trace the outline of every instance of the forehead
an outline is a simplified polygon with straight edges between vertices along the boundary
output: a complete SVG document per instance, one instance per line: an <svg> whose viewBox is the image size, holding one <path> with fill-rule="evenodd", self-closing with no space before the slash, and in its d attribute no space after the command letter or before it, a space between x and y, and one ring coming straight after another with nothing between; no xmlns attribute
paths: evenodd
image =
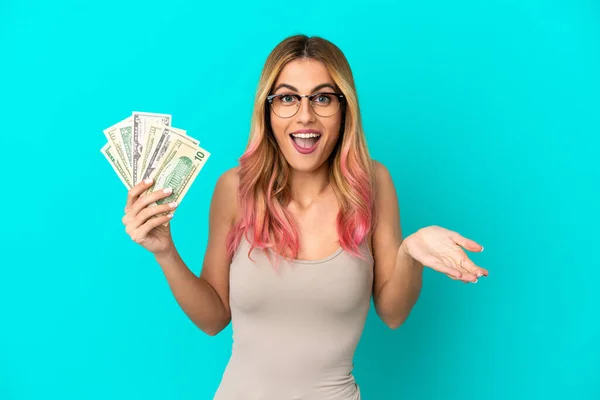
<svg viewBox="0 0 600 400"><path fill-rule="evenodd" d="M297 88L301 91L307 90L307 91L320 84L327 83L334 84L333 80L330 75L324 63L314 59L295 59L286 64L280 73L275 83L275 87L281 83L285 83L293 86Z"/></svg>

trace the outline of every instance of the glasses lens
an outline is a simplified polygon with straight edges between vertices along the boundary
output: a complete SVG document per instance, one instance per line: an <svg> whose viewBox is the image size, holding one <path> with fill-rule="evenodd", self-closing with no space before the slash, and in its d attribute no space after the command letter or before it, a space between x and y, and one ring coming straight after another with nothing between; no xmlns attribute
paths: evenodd
<svg viewBox="0 0 600 400"><path fill-rule="evenodd" d="M272 103L272 108L275 114L280 117L284 118L288 118L292 116L296 113L298 109L300 104L298 100L300 100L294 96L290 95L285 95L273 98Z"/></svg>
<svg viewBox="0 0 600 400"><path fill-rule="evenodd" d="M330 94L317 94L312 100L312 105L315 113L321 116L326 117L334 115L338 111L340 101L338 96Z"/></svg>

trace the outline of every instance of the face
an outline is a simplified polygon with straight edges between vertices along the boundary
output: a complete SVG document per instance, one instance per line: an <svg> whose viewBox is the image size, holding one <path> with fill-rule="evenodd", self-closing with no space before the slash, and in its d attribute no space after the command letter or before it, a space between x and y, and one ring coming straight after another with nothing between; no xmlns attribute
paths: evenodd
<svg viewBox="0 0 600 400"><path fill-rule="evenodd" d="M322 111L327 109L327 98L323 96L314 97L315 109L311 106L308 98L302 98L296 114L288 118L283 118L275 113L273 107L270 107L270 117L272 129L280 150L283 154L291 168L298 171L308 172L316 170L324 164L331 154L339 137L342 119L342 112L343 104L340 102L337 112L329 116L322 116L330 113ZM313 59L297 59L286 64L275 83L274 90L269 94L290 94L309 95L317 93L340 93L335 88L334 82L323 63ZM293 97L288 96L277 99L291 109L295 110L295 106L288 105L293 101Z"/></svg>

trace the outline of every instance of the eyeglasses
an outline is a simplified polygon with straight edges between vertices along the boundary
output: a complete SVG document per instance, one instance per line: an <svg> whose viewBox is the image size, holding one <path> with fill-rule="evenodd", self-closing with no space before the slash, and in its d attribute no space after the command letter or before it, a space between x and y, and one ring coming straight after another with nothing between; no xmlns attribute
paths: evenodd
<svg viewBox="0 0 600 400"><path fill-rule="evenodd" d="M316 93L311 95L285 94L276 94L267 96L267 100L275 114L282 118L289 118L295 115L298 111L300 107L302 98L308 98L312 109L318 116L327 117L334 115L340 109L340 103L344 100L344 95L336 93Z"/></svg>

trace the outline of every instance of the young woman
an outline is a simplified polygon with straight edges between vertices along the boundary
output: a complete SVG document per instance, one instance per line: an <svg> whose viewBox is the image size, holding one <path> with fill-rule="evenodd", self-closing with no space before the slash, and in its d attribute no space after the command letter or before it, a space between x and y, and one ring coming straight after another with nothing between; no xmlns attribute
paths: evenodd
<svg viewBox="0 0 600 400"><path fill-rule="evenodd" d="M424 227L402 240L398 203L394 185L386 167L370 158L363 131L353 76L344 54L333 44L321 38L296 35L281 41L267 58L256 93L250 139L237 167L226 171L217 181L210 208L208 243L200 276L195 276L180 257L171 237L169 222L176 204L148 207L151 203L170 194L160 191L140 196L152 183L143 181L129 191L123 221L131 238L154 254L180 307L203 332L215 336L231 322L234 342L230 359L214 399L222 400L360 399L360 392L352 374L354 353L364 327L372 296L377 315L392 329L398 328L407 318L419 295L424 265L459 281L474 282L489 272L475 265L462 250L483 251L480 245L452 231L436 226ZM151 218L168 210L172 214Z"/></svg>

